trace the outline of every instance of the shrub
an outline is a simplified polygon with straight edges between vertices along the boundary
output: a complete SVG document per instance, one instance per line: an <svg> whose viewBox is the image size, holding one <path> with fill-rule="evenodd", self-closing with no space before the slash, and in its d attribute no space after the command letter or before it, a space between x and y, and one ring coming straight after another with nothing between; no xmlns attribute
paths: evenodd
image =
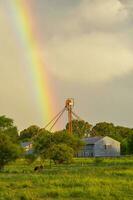
<svg viewBox="0 0 133 200"><path fill-rule="evenodd" d="M67 158L66 154L69 154L70 159L66 158L65 159L64 161L64 157L62 162L65 162L66 159L69 162L72 158L72 156L78 152L82 147L83 146L83 142L78 138L72 135L71 135L65 131L62 131L56 132L53 134L43 129L42 129L36 139L33 144L34 148L34 153L38 156L39 156L43 159L52 159L55 161L57 157L63 157L63 153ZM60 161L61 163L61 160Z"/></svg>
<svg viewBox="0 0 133 200"><path fill-rule="evenodd" d="M54 145L51 150L51 159L53 159L53 160L56 164L59 163L57 164L67 163L71 163L73 156L74 152L73 149L65 144L56 144L58 145Z"/></svg>

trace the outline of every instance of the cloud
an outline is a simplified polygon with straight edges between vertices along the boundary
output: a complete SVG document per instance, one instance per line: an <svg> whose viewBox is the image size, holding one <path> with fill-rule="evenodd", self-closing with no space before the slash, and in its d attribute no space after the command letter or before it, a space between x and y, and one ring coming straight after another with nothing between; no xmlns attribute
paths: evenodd
<svg viewBox="0 0 133 200"><path fill-rule="evenodd" d="M62 103L66 97L74 97L76 102L75 108L77 113L83 118L91 122L102 121L111 121L119 123L132 125L132 109L131 104L133 97L131 90L132 89L133 71L129 72L133 69L133 43L132 39L133 31L132 25L133 13L133 0L72 0L57 0L53 1L45 0L32 0L30 8L36 26L37 36L39 37L38 41L42 45L40 49L41 53L44 53L44 61L48 63L49 70L57 76L52 76L55 90L58 97L58 107L62 107ZM0 109L2 114L5 114L16 121L20 128L24 128L32 124L45 125L41 118L40 109L34 97L31 85L30 73L25 65L26 61L21 54L22 53L21 46L14 33L11 14L9 11L9 0L0 0L0 30L0 79L1 103ZM102 81L108 81L104 85ZM83 87L82 83L87 83ZM87 84L91 82L96 84Z"/></svg>
<svg viewBox="0 0 133 200"><path fill-rule="evenodd" d="M62 41L58 40L57 39L53 46L53 42L49 48L50 54L47 58L50 62L50 66L52 66L52 71L60 77L63 77L67 79L75 80L96 82L97 81L107 80L117 75L121 75L127 72L133 68L133 61L132 52L122 44L120 40L112 35L106 34L93 33L88 36L83 36L79 38L71 39L67 41L62 40Z"/></svg>
<svg viewBox="0 0 133 200"><path fill-rule="evenodd" d="M101 27L101 26L106 27L106 26L108 27L112 25L114 26L124 22L123 21L126 19L127 15L127 11L125 10L123 4L119 2L121 1L115 0L99 0L101 1L96 0L92 1L84 0L82 4L79 7L80 17L81 17L89 23L89 25Z"/></svg>
<svg viewBox="0 0 133 200"><path fill-rule="evenodd" d="M117 0L93 0L95 1L87 0L82 0L79 5L74 8L69 10L68 15L67 15L59 21L58 21L56 25L57 29L54 35L47 44L47 47L45 51L45 57L50 67L51 71L62 79L84 82L93 82L106 81L113 78L124 74L128 72L133 69L133 64L132 49L129 45L130 41L130 38L128 34L129 28L128 24L130 20L128 10L126 9L124 4Z"/></svg>

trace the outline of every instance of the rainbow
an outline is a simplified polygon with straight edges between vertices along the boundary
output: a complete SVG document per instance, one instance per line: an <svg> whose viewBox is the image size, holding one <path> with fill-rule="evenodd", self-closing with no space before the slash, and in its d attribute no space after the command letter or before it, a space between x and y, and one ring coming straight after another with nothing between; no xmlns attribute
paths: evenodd
<svg viewBox="0 0 133 200"><path fill-rule="evenodd" d="M25 62L28 67L29 75L30 73L31 84L35 93L35 97L41 113L43 122L46 123L49 121L54 114L53 97L52 91L48 78L49 78L47 74L42 56L40 52L39 43L37 42L36 35L35 23L33 23L33 16L30 12L29 8L28 7L28 2L30 1L20 0L12 0L7 2L10 4L11 14L14 25L15 30L17 34L18 41L21 46L23 50L23 59L25 59Z"/></svg>

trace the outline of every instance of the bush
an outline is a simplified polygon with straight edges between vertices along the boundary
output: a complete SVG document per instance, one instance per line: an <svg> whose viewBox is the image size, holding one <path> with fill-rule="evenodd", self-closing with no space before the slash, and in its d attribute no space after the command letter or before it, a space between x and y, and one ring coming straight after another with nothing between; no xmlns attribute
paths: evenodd
<svg viewBox="0 0 133 200"><path fill-rule="evenodd" d="M83 144L83 142L78 138L72 135L71 135L65 131L62 131L56 132L53 134L43 129L42 129L36 139L33 144L34 148L34 153L38 156L39 156L43 159L47 159L60 160L57 158L62 157L64 157L63 158L62 162L65 162L65 160L69 162L76 153L82 148ZM70 159L67 158L67 154L69 154ZM61 158L60 161L61 163ZM66 155L66 159L65 157Z"/></svg>
<svg viewBox="0 0 133 200"><path fill-rule="evenodd" d="M58 145L54 145L51 150L51 159L53 159L53 160L56 164L59 163L57 164L67 163L71 163L72 161L73 156L74 152L73 149L65 144L56 144Z"/></svg>

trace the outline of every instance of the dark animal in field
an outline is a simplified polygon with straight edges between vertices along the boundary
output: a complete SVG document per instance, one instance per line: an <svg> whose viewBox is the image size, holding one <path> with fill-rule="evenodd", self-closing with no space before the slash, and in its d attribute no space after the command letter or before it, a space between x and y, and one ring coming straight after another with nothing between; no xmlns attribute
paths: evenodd
<svg viewBox="0 0 133 200"><path fill-rule="evenodd" d="M40 166L36 166L34 169L35 172L41 172L44 168L41 164Z"/></svg>

